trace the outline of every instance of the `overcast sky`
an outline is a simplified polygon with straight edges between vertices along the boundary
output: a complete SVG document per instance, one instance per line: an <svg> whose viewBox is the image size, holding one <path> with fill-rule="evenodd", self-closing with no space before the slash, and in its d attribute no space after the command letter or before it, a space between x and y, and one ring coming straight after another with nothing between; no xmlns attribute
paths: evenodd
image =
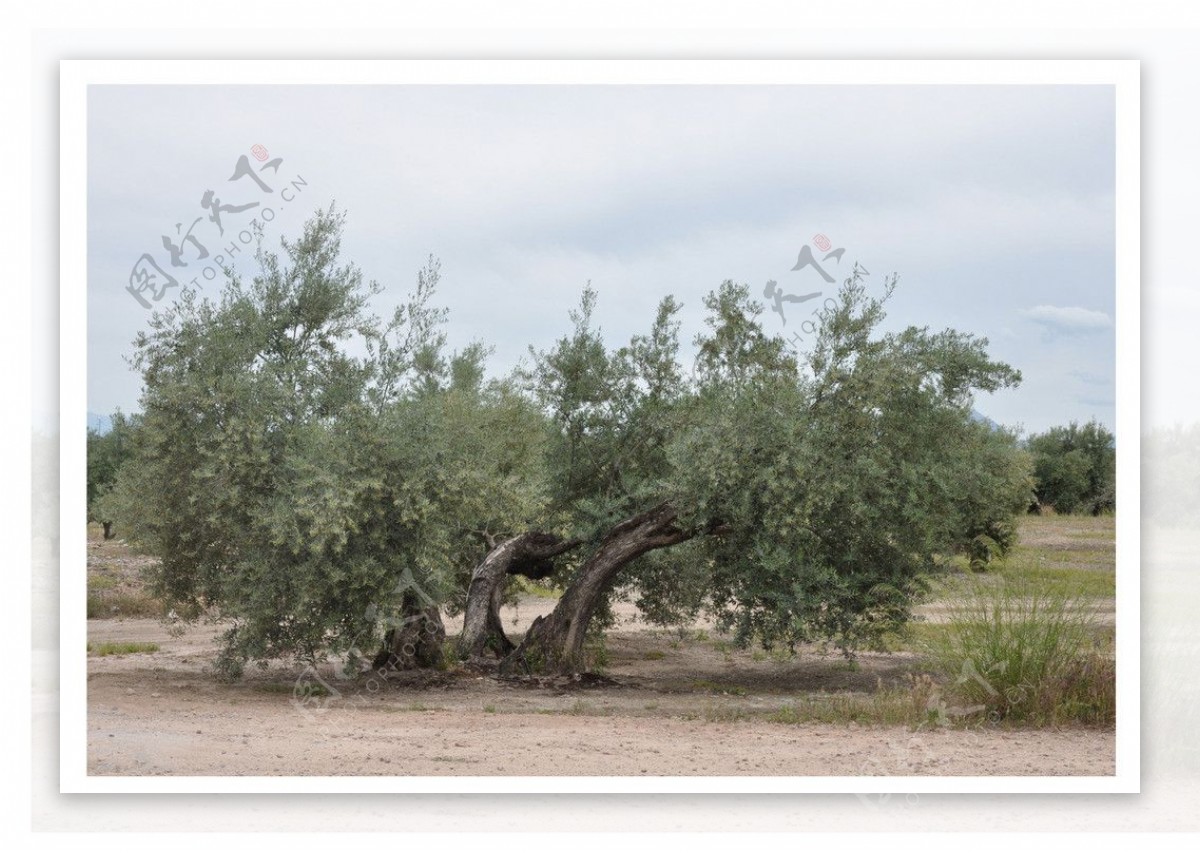
<svg viewBox="0 0 1200 853"><path fill-rule="evenodd" d="M1114 100L1110 86L572 86L490 87L468 86L91 86L89 100L89 411L137 410L140 381L123 360L150 315L126 288L143 253L182 285L203 273L257 214L274 216L265 229L271 247L332 200L348 213L343 252L385 288L375 308L383 316L404 299L429 253L442 260L441 302L450 309L449 340L454 349L476 339L495 346L492 371L507 372L532 345L546 347L567 328L567 313L589 279L600 295L596 318L614 347L649 327L658 300L671 293L684 304L682 337L688 342L703 327L702 297L726 279L747 282L759 300L769 279L787 294L836 293L812 267L791 271L803 246L839 281L857 261L870 272L868 288L878 294L885 273L900 274L886 325L950 327L988 337L992 354L1023 371L1022 387L978 398L975 408L999 422L1031 432L1093 416L1111 428L1114 420ZM783 305L791 335L814 302ZM221 206L222 237L201 200L210 189ZM844 255L823 262L819 234ZM163 236L180 246L180 267L173 266ZM140 294L154 306L176 298L170 287L157 303L150 288ZM783 318L770 312L765 327L784 332ZM243 155L253 172L230 179ZM236 266L254 272L244 244ZM200 278L211 294L221 283Z"/></svg>

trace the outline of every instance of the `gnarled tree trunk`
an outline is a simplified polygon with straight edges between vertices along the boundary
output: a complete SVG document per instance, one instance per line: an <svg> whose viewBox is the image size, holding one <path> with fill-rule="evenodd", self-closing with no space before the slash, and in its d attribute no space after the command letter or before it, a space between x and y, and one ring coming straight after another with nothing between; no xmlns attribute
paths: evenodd
<svg viewBox="0 0 1200 853"><path fill-rule="evenodd" d="M520 645L501 662L501 674L535 673L562 674L577 672L584 668L583 645L587 628L601 595L608 589L621 569L644 553L683 542L695 535L695 531L682 530L677 525L677 512L670 503L663 503L647 512L623 521L612 528L582 567L551 614L535 620Z"/></svg>
<svg viewBox="0 0 1200 853"><path fill-rule="evenodd" d="M578 540L564 541L552 535L538 532L526 532L494 546L473 573L468 592L463 631L458 644L459 656L463 659L479 660L490 650L501 659L514 650L515 646L504 633L499 614L504 588L504 580L507 575L518 574L535 579L547 576L553 571L552 559L580 544Z"/></svg>
<svg viewBox="0 0 1200 853"><path fill-rule="evenodd" d="M436 667L442 662L445 631L439 608L433 604L422 606L415 596L408 592L403 599L402 617L395 620L385 635L382 647L373 661L372 668L377 671L382 669L405 670Z"/></svg>

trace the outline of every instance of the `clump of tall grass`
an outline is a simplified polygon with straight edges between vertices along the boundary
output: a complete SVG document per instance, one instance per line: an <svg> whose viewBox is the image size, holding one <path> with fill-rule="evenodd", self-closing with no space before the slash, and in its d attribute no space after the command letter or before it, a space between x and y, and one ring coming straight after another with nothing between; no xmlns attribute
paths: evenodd
<svg viewBox="0 0 1200 853"><path fill-rule="evenodd" d="M945 681L946 693L970 711L986 714L990 719L1044 725L1071 723L1110 725L1115 721L1115 666L1111 656L1094 645L1096 614L1093 603L1059 589L1034 586L1021 582L980 583L957 594L949 603L950 629L927 634L921 646L929 663Z"/></svg>

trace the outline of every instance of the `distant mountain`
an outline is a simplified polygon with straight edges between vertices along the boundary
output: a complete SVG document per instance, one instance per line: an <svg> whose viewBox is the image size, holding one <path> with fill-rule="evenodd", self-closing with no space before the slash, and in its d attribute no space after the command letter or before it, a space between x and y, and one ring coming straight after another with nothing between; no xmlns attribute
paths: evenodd
<svg viewBox="0 0 1200 853"><path fill-rule="evenodd" d="M992 431L1001 429L1000 425L991 419L976 410L972 409L970 417L973 422L983 423Z"/></svg>
<svg viewBox="0 0 1200 853"><path fill-rule="evenodd" d="M101 434L106 434L112 429L112 421L110 416L100 415L88 410L87 415L87 425L89 430L94 430Z"/></svg>

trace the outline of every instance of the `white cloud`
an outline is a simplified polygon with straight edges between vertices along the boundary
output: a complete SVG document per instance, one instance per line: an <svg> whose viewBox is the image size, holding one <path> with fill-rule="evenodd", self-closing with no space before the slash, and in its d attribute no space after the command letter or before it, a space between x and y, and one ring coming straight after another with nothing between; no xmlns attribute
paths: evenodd
<svg viewBox="0 0 1200 853"><path fill-rule="evenodd" d="M1113 324L1112 318L1104 312L1091 310L1076 306L1062 307L1047 305L1040 305L1022 312L1028 317L1039 324L1064 332L1079 332L1101 330L1111 328Z"/></svg>

